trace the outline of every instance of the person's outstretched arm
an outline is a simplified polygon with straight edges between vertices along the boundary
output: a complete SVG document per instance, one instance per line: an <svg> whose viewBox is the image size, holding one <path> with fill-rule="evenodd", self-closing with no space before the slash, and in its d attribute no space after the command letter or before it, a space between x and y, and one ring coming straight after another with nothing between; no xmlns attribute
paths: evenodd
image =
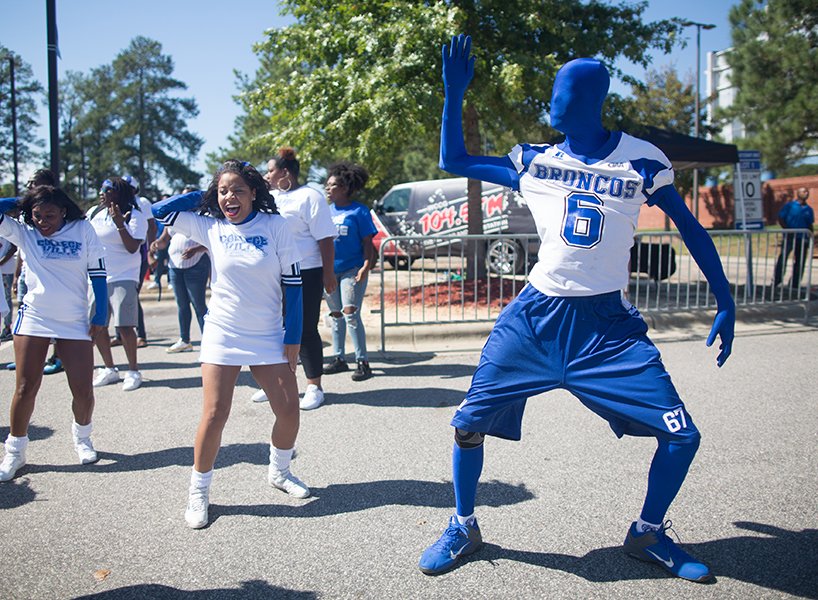
<svg viewBox="0 0 818 600"><path fill-rule="evenodd" d="M681 197L673 186L669 185L660 189L654 194L655 204L671 218L677 227L684 242L708 282L717 302L717 313L706 343L710 347L718 334L721 340L720 351L716 362L720 368L731 354L735 323L735 304L730 291L729 283L724 273L720 258L711 238L689 210Z"/></svg>
<svg viewBox="0 0 818 600"><path fill-rule="evenodd" d="M464 141L462 122L462 109L465 93L474 73L474 57L470 56L471 42L470 36L461 35L452 37L451 45L444 45L442 49L444 90L445 95L441 131L440 156L439 165L441 169L454 174L518 189L518 175L511 160L507 157L473 156L467 153Z"/></svg>
<svg viewBox="0 0 818 600"><path fill-rule="evenodd" d="M176 195L152 205L152 213L155 218L167 225L166 219L170 215L174 213L190 211L199 207L202 203L204 194L200 191L195 191L184 194Z"/></svg>

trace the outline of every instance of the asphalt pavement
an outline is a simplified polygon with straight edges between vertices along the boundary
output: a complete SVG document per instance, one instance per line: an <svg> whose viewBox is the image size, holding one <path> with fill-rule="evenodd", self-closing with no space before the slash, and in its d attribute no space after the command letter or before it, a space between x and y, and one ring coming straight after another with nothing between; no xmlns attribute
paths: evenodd
<svg viewBox="0 0 818 600"><path fill-rule="evenodd" d="M255 387L248 371L240 375L211 490L210 526L202 530L188 530L183 517L201 399L197 353L170 355L164 351L176 338L175 305L167 295L160 303L151 295L145 301L150 345L138 351L145 384L133 393L112 385L97 390L93 440L102 458L96 465L78 466L71 442L70 396L64 374L45 376L30 429L29 462L14 481L0 484L0 597L11 599L68 598L649 598L818 598L818 459L818 319L805 323L801 312L742 314L732 357L722 370L715 367L716 350L705 348L706 320L656 320L653 336L677 387L704 438L686 483L668 515L687 550L710 564L718 581L706 586L671 578L658 568L626 557L620 548L630 522L639 514L654 441L616 438L602 421L561 390L528 401L521 443L489 439L476 508L486 546L449 574L429 578L416 569L420 552L440 535L452 510L450 418L468 386L478 352L441 352L433 336L381 357L377 352L377 331L371 331L374 378L356 384L346 373L325 377L326 405L303 413L293 471L313 488L313 497L296 501L266 484L266 466L272 414L267 405L249 402ZM0 435L5 440L14 375L0 372ZM0 345L0 364L14 359L10 343Z"/></svg>

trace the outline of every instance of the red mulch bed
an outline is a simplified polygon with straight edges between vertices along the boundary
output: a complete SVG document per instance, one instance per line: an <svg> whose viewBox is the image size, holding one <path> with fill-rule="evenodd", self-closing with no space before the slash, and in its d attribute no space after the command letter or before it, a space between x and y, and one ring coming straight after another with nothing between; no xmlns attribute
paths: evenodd
<svg viewBox="0 0 818 600"><path fill-rule="evenodd" d="M514 297L520 293L526 282L506 278L492 277L475 280L432 282L422 286L414 286L407 289L385 292L384 297L384 304L388 306L408 306L411 300L412 305L440 306L455 305L459 307L463 304L467 307L485 307L489 306L500 309L512 301Z"/></svg>

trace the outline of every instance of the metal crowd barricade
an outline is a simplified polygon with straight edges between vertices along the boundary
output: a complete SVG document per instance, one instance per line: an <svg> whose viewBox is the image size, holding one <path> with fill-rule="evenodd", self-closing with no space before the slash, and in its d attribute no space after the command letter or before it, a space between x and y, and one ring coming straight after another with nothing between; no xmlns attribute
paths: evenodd
<svg viewBox="0 0 818 600"><path fill-rule="evenodd" d="M394 327L440 326L452 324L493 322L504 306L517 296L527 282L530 269L535 263L539 240L535 234L392 236L383 240L380 247L380 296L381 350L386 351L387 329ZM803 304L807 316L813 273L813 236L809 230L737 231L725 230L709 232L719 254L737 306ZM677 232L645 232L636 234L631 255L631 274L626 298L643 313L711 310L716 307L708 283ZM791 277L795 253L801 260L803 275L799 278ZM782 261L780 285L776 285L776 264ZM386 269L385 264L394 264L394 269Z"/></svg>
<svg viewBox="0 0 818 600"><path fill-rule="evenodd" d="M780 230L746 231L718 230L708 232L720 257L737 306L748 306L802 304L807 312L813 276L813 236L809 230ZM715 308L715 300L706 279L677 232L637 233L631 257L632 261L628 300L642 312L660 311L664 312L705 310ZM803 273L800 277L792 277L794 254L798 254ZM780 261L782 265L780 276L776 276L776 265Z"/></svg>

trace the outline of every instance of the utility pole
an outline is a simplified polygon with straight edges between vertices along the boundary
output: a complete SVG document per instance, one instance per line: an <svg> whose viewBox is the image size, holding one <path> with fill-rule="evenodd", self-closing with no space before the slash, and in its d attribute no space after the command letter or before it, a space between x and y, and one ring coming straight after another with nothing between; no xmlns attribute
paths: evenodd
<svg viewBox="0 0 818 600"><path fill-rule="evenodd" d="M13 160L14 190L15 197L19 195L18 147L17 128L16 105L15 68L15 56L11 53L8 58L9 60L10 86L11 108L12 134Z"/></svg>
<svg viewBox="0 0 818 600"><path fill-rule="evenodd" d="M58 41L56 21L56 0L46 0L48 76L49 102L50 144L50 164L51 170L59 181L60 166L59 151L58 84L57 73Z"/></svg>
<svg viewBox="0 0 818 600"><path fill-rule="evenodd" d="M680 24L685 27L695 26L697 30L696 37L696 82L695 103L694 126L694 137L699 138L700 128L700 54L701 50L700 46L701 30L704 29L709 30L715 28L715 24L707 24L686 20ZM698 169L694 167L693 176L693 201L694 215L698 221L699 215L699 192Z"/></svg>

